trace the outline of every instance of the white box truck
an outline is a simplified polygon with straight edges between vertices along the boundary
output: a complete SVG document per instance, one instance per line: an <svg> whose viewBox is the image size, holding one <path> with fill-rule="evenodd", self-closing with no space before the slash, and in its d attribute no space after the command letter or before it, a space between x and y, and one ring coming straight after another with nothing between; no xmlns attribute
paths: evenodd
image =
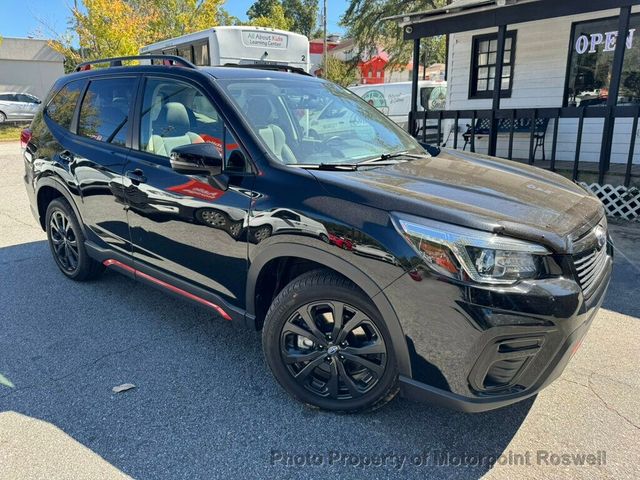
<svg viewBox="0 0 640 480"><path fill-rule="evenodd" d="M353 86L348 88L397 123L407 130L408 122L408 116L411 109L411 82L396 82L367 85ZM446 81L434 81L426 80L418 82L418 111L423 112L426 108L430 111L445 110L447 87ZM432 142L437 138L437 120L428 120L427 125L427 139ZM445 132L445 122L443 122L442 132Z"/></svg>

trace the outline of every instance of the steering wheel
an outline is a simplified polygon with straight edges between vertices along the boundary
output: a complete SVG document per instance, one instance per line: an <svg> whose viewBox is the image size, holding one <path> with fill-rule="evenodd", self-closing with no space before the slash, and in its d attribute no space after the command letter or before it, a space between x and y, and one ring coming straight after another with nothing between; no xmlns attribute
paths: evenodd
<svg viewBox="0 0 640 480"><path fill-rule="evenodd" d="M324 141L325 146L330 147L329 143L339 141L337 142L343 143L346 141L340 136L338 136L336 135L329 138Z"/></svg>

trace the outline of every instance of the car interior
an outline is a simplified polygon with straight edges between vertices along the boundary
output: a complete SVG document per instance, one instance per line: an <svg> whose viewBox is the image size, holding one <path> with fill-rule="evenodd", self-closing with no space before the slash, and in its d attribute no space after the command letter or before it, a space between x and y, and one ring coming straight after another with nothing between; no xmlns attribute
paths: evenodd
<svg viewBox="0 0 640 480"><path fill-rule="evenodd" d="M169 156L172 149L178 146L196 143L209 142L215 143L220 149L223 136L223 126L213 106L201 93L191 86L179 83L152 80L147 83L143 110L141 130L141 148L151 153L163 156Z"/></svg>

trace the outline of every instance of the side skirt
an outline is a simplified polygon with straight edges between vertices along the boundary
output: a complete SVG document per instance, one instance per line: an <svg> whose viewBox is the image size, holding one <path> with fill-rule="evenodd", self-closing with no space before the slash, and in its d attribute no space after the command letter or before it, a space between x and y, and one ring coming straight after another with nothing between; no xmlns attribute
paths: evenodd
<svg viewBox="0 0 640 480"><path fill-rule="evenodd" d="M216 295L201 288L191 285L185 281L146 266L139 269L131 257L123 255L108 249L103 249L90 242L86 242L86 247L90 256L110 268L114 268L129 277L165 291L212 311L226 320L231 321L236 325L243 326L247 324L245 311L232 306Z"/></svg>

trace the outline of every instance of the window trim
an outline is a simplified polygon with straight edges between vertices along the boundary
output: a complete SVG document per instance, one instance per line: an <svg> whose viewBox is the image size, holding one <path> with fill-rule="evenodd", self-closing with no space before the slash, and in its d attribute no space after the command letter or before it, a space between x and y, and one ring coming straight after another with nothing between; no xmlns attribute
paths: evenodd
<svg viewBox="0 0 640 480"><path fill-rule="evenodd" d="M609 16L607 17L595 18L575 21L571 23L571 28L568 43L568 52L565 71L565 78L562 102L563 109L564 108L568 107L568 99L569 77L571 66L571 60L574 52L575 34L576 28L581 24L598 21L614 20L618 18L617 16ZM632 12L630 16L630 20L635 16L640 17L640 12ZM625 48L625 57L627 53ZM618 100L616 98L616 106Z"/></svg>
<svg viewBox="0 0 640 480"><path fill-rule="evenodd" d="M477 65L477 47L481 41L498 39L498 32L476 35L471 38L471 55L469 81L468 99L489 99L493 98L493 90L483 91L480 92L476 91L477 80L479 65ZM508 30L505 38L511 38L512 43L511 50L511 56L509 64L511 71L509 79L509 85L508 89L501 89L500 94L500 98L510 98L512 94L516 61L517 39L517 30Z"/></svg>

